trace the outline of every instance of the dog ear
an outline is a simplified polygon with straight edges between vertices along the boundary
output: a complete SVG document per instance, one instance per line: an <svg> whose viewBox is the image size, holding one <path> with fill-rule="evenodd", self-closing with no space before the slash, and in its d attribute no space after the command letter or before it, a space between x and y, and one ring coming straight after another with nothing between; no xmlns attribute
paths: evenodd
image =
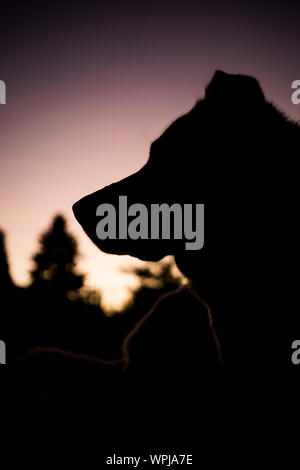
<svg viewBox="0 0 300 470"><path fill-rule="evenodd" d="M205 92L205 96L206 100L211 99L213 99L226 92L228 78L228 74L222 71L218 70L216 70L210 82L206 87Z"/></svg>
<svg viewBox="0 0 300 470"><path fill-rule="evenodd" d="M218 69L214 74L211 81L207 86L205 92L205 102L232 103L237 103L242 104L246 102L252 104L256 104L260 102L264 102L265 98L262 90L258 82L255 78L249 76L241 75L228 74Z"/></svg>

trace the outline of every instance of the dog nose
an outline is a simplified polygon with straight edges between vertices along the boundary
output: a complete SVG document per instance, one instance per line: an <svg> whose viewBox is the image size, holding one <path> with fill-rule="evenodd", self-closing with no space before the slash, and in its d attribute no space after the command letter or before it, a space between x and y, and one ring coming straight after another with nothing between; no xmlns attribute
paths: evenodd
<svg viewBox="0 0 300 470"><path fill-rule="evenodd" d="M77 220L78 220L79 214L79 201L78 201L74 203L72 207L73 213L76 219Z"/></svg>
<svg viewBox="0 0 300 470"><path fill-rule="evenodd" d="M93 216L96 212L96 206L97 198L94 199L93 195L89 195L84 197L78 201L74 203L72 207L73 213L77 221L83 226L87 224L89 225L91 220L93 220Z"/></svg>
<svg viewBox="0 0 300 470"><path fill-rule="evenodd" d="M83 198L83 199L80 200L74 203L72 207L73 213L76 219L79 223L79 224L83 226L86 222L88 205Z"/></svg>

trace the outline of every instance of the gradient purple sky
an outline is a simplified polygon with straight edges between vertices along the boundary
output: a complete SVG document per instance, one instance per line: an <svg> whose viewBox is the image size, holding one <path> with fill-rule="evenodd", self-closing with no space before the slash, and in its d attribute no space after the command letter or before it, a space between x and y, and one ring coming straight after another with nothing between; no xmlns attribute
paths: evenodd
<svg viewBox="0 0 300 470"><path fill-rule="evenodd" d="M139 169L147 159L150 143L177 117L190 109L203 94L205 86L216 68L233 73L246 73L258 78L268 98L295 119L300 118L300 107L291 103L291 82L300 78L299 46L300 42L299 5L272 2L258 3L162 1L147 6L137 2L103 2L96 8L92 2L25 2L20 6L14 1L1 3L0 78L7 83L7 104L0 106L1 171L0 176L0 225L6 232L12 274L17 283L27 284L31 256L36 249L38 236L49 224L51 217L59 211L67 217L70 231L78 238L82 255L79 265L81 271L88 273L88 285L103 290L105 304L116 307L126 296L126 287L134 280L119 272L119 268L133 261L128 257L118 257L101 253L84 234L72 215L71 206L80 197L118 180Z"/></svg>

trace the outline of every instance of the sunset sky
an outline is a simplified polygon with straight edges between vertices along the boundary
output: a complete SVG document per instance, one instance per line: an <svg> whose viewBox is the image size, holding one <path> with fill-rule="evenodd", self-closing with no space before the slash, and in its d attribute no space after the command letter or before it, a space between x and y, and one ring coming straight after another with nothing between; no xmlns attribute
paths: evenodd
<svg viewBox="0 0 300 470"><path fill-rule="evenodd" d="M88 274L87 285L103 290L105 304L117 307L126 295L126 287L134 280L119 272L120 267L132 262L128 257L118 257L102 253L92 244L73 217L71 205L81 197L122 178L139 169L147 159L150 143L177 117L190 109L201 96L215 69L253 75L259 80L268 98L295 119L300 119L300 107L291 103L291 82L300 78L299 48L300 44L300 3L258 2L173 1L147 2L104 2L72 1L35 2L1 1L0 52L0 79L5 81L7 88L7 105L0 105L0 225L7 233L7 245L12 274L16 282L23 285L27 283L30 258L37 248L38 235L49 226L52 215L59 212L66 216L70 231L77 237L82 255L79 265L80 270Z"/></svg>

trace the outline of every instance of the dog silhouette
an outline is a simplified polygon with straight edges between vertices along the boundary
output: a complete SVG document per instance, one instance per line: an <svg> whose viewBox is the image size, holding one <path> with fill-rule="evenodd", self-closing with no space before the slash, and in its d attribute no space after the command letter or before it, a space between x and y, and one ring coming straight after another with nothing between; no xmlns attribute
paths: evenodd
<svg viewBox="0 0 300 470"><path fill-rule="evenodd" d="M208 436L207 441L217 432L230 439L228 423L235 429L266 414L268 408L273 413L282 397L289 396L298 378L290 359L292 342L300 323L292 305L292 291L296 291L295 279L290 273L288 262L294 255L293 237L296 232L295 211L297 176L294 154L300 137L300 128L267 100L257 80L251 77L216 71L206 88L204 97L186 114L173 122L151 146L149 159L139 172L80 199L73 207L74 215L92 241L104 252L134 256L143 260L156 261L167 255L173 255L178 266L191 283L161 297L123 342L123 358L113 363L57 350L44 350L32 355L33 362L50 363L51 377L47 372L46 382L56 383L58 370L60 386L54 393L59 403L64 388L65 403L79 398L95 412L95 404L99 403L105 434L116 436L117 430L123 440L129 439L144 440L148 447L153 443L189 445L196 432ZM118 207L119 196L127 196L128 206L137 203L150 208L151 204L204 204L204 246L199 250L187 250L183 239L98 239L96 232L98 206L104 203Z"/></svg>
<svg viewBox="0 0 300 470"><path fill-rule="evenodd" d="M146 384L145 389L170 391L174 386L174 376L183 382L201 383L202 390L209 384L211 390L224 374L238 386L258 394L281 381L290 373L289 354L292 318L288 312L280 313L282 298L274 296L285 286L282 276L283 251L279 249L293 196L293 185L292 157L300 137L300 128L267 100L257 80L249 76L228 74L217 70L205 91L205 96L186 114L173 122L151 145L149 159L140 171L120 181L84 197L72 206L75 216L91 240L105 253L128 254L144 260L156 261L167 255L173 255L179 268L192 282L190 286L160 300L124 342L125 369L133 382ZM127 195L128 204L141 203L148 207L154 203L204 204L205 238L203 249L196 251L186 251L183 240L99 239L96 234L97 217L96 212L99 205L105 203L117 206L120 195ZM276 344L270 357L270 341ZM183 394L183 387L179 387L178 394ZM283 197L286 204L282 211ZM286 190L286 182L292 183Z"/></svg>

